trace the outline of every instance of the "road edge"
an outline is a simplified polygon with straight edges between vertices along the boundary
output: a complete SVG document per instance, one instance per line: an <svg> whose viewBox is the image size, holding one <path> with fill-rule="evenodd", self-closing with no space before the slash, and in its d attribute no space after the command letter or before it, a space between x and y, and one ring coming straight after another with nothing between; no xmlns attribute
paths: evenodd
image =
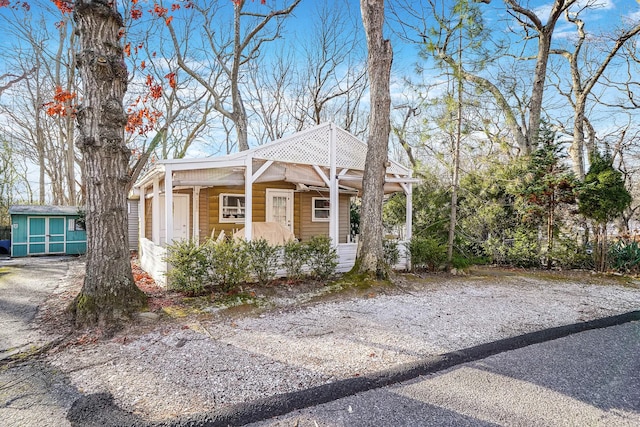
<svg viewBox="0 0 640 427"><path fill-rule="evenodd" d="M476 361L501 353L562 338L586 331L605 328L640 320L640 310L617 315L540 330L426 358L384 370L353 378L348 378L298 391L272 396L223 408L214 412L208 412L179 417L159 422L146 422L116 406L112 397L107 394L96 394L84 396L74 402L66 417L73 426L139 426L143 425L157 427L218 427L239 426L268 419L295 411L337 400L345 397L409 380L434 373L466 363Z"/></svg>

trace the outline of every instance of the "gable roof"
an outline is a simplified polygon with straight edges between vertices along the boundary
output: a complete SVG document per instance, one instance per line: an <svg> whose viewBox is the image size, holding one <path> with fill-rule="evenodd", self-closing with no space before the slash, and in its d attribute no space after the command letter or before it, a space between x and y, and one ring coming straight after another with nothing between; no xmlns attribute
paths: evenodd
<svg viewBox="0 0 640 427"><path fill-rule="evenodd" d="M149 172L139 179L136 187L149 183L153 177L164 173L167 166L172 170L182 170L220 168L232 168L245 165L248 159L270 161L303 165L312 165L329 168L331 163L331 136L335 137L335 152L336 168L341 169L348 169L354 171L364 171L366 160L367 144L348 132L332 123L327 122L282 138L266 144L244 151L227 155L196 159L173 159L161 160ZM395 161L390 161L387 170L387 174L407 177L411 175L411 170Z"/></svg>

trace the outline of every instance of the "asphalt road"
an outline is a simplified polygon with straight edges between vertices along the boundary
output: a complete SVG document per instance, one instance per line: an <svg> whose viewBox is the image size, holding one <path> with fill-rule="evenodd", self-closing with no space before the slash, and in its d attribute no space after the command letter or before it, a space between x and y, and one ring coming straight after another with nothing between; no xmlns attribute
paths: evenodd
<svg viewBox="0 0 640 427"><path fill-rule="evenodd" d="M38 331L33 322L38 310L38 306L64 283L69 271L69 257L56 257L11 259L3 256L0 260L0 427L61 426L70 425L65 416L74 401L78 399L81 395L60 372L44 361L31 359L26 356L47 344L46 338Z"/></svg>
<svg viewBox="0 0 640 427"><path fill-rule="evenodd" d="M365 392L250 425L254 427L296 426L300 427L349 426L601 426L640 426L640 322L634 321L617 326L593 330L499 354L399 384Z"/></svg>

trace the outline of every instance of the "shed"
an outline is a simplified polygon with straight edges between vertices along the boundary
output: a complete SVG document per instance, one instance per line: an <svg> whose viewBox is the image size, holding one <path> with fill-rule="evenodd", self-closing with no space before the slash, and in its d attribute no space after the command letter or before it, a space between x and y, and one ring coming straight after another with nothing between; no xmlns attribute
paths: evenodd
<svg viewBox="0 0 640 427"><path fill-rule="evenodd" d="M9 212L11 219L11 256L16 257L55 254L77 255L86 253L87 244L86 233L78 207L42 205L15 205L10 207Z"/></svg>

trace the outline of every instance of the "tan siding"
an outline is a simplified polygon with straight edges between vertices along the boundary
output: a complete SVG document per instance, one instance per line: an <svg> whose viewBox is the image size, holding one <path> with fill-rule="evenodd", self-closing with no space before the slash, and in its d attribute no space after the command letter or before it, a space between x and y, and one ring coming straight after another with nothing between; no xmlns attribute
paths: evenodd
<svg viewBox="0 0 640 427"><path fill-rule="evenodd" d="M340 219L339 236L339 243L347 243L350 230L350 203L351 197L350 195L342 194L339 199L339 215Z"/></svg>
<svg viewBox="0 0 640 427"><path fill-rule="evenodd" d="M312 237L318 235L329 235L329 222L312 221L312 199L315 197L328 197L328 193L308 192L303 193L297 193L300 195L299 210L300 232L296 234L301 241L307 241ZM339 243L346 243L349 232L349 207L350 195L341 194L339 200L339 218L340 222L339 237Z"/></svg>
<svg viewBox="0 0 640 427"><path fill-rule="evenodd" d="M208 202L209 192L210 188L204 188L200 190L199 203L199 235L200 243L204 243L205 240L210 237L211 230L210 226L209 215L209 207Z"/></svg>
<svg viewBox="0 0 640 427"><path fill-rule="evenodd" d="M145 202L145 228L144 233L145 231L144 237L150 240L152 239L152 200L150 197L149 199L145 199L144 204Z"/></svg>
<svg viewBox="0 0 640 427"><path fill-rule="evenodd" d="M219 223L219 196L221 193L240 194L244 194L245 190L244 186L230 186L228 187L214 187L206 188L201 190L200 209L200 219L201 225L200 234L201 240L211 236L211 232L215 227L215 236L216 238L222 229L226 235L244 227L244 223ZM283 182L268 182L264 183L254 184L253 189L253 222L264 222L266 219L266 188L289 189L294 189L295 185ZM296 209L294 200L294 210Z"/></svg>

